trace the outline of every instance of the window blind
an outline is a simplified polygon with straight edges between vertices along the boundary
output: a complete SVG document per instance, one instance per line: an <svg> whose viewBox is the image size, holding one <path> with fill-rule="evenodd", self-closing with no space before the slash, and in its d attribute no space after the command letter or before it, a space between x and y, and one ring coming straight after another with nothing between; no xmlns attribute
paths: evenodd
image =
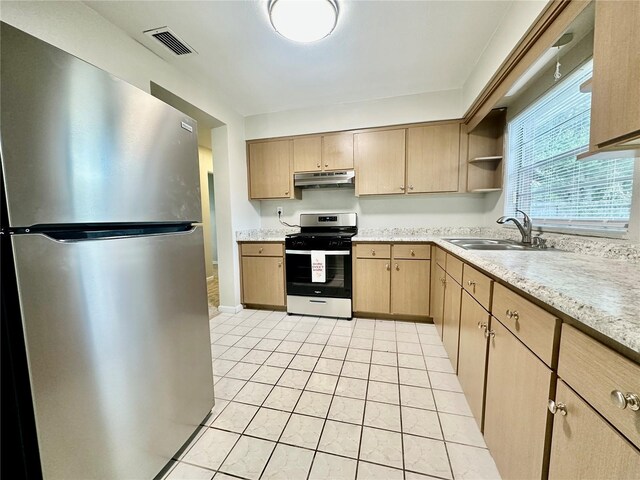
<svg viewBox="0 0 640 480"><path fill-rule="evenodd" d="M527 212L536 225L596 229L627 230L630 213L634 160L630 158L607 160L576 160L577 155L588 150L589 142L591 93L581 93L578 86L592 76L592 61L589 61L510 121L508 127L508 150L505 211L505 215L515 215L516 208Z"/></svg>

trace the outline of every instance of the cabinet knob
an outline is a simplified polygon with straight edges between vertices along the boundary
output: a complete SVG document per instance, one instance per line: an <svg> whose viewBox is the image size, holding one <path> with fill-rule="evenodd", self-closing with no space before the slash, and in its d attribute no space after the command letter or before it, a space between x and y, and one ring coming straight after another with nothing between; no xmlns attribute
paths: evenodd
<svg viewBox="0 0 640 480"><path fill-rule="evenodd" d="M548 402L548 410L553 414L559 413L564 416L568 415L567 414L566 404L560 402L556 402L553 400L549 399Z"/></svg>
<svg viewBox="0 0 640 480"><path fill-rule="evenodd" d="M485 333L488 327L487 323L483 322L478 322L477 325L479 329L484 329Z"/></svg>
<svg viewBox="0 0 640 480"><path fill-rule="evenodd" d="M329 166L328 162L327 164L326 162L324 165L325 168L328 168Z"/></svg>
<svg viewBox="0 0 640 480"><path fill-rule="evenodd" d="M506 316L513 319L517 322L519 319L519 315L518 311L512 311L508 309L506 311Z"/></svg>
<svg viewBox="0 0 640 480"><path fill-rule="evenodd" d="M374 256L376 255L376 253L374 249L371 249L371 255Z"/></svg>
<svg viewBox="0 0 640 480"><path fill-rule="evenodd" d="M317 168L321 168L321 164L318 163L317 166Z"/></svg>
<svg viewBox="0 0 640 480"><path fill-rule="evenodd" d="M404 191L405 190L405 186L403 185L402 185L398 188L400 188L400 190Z"/></svg>
<svg viewBox="0 0 640 480"><path fill-rule="evenodd" d="M282 266L282 262L279 262L278 265L279 268L283 267Z"/></svg>
<svg viewBox="0 0 640 480"><path fill-rule="evenodd" d="M386 264L385 267L387 271L390 271L390 264Z"/></svg>
<svg viewBox="0 0 640 480"><path fill-rule="evenodd" d="M414 189L413 185L410 185L409 188L409 190L414 190Z"/></svg>
<svg viewBox="0 0 640 480"><path fill-rule="evenodd" d="M467 285L470 286L475 286L476 284L476 282L471 280L468 280Z"/></svg>
<svg viewBox="0 0 640 480"><path fill-rule="evenodd" d="M258 254L259 252L259 254L263 253L263 248L259 248Z"/></svg>
<svg viewBox="0 0 640 480"><path fill-rule="evenodd" d="M625 393L619 390L613 390L610 396L611 400L616 407L622 409L629 407L631 410L636 411L640 410L640 398L637 394L631 393Z"/></svg>
<svg viewBox="0 0 640 480"><path fill-rule="evenodd" d="M412 257L416 255L415 254L414 250L410 250L410 253Z"/></svg>
<svg viewBox="0 0 640 480"><path fill-rule="evenodd" d="M399 265L397 264L395 264L395 267L396 271L399 271L400 269Z"/></svg>
<svg viewBox="0 0 640 480"><path fill-rule="evenodd" d="M290 192L289 191L285 191L284 195L285 193L285 195L289 195Z"/></svg>
<svg viewBox="0 0 640 480"><path fill-rule="evenodd" d="M489 339L490 338L494 338L496 334L495 335L495 331L491 330L485 329L484 334L485 338Z"/></svg>

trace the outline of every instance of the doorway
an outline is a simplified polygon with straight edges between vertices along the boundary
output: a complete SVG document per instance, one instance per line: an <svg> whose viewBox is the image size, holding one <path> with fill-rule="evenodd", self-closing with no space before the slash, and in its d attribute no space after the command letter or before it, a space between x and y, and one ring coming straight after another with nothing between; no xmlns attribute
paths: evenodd
<svg viewBox="0 0 640 480"><path fill-rule="evenodd" d="M216 312L219 304L219 287L218 264L217 238L215 209L214 178L212 171L208 173L208 186L210 221L210 244L212 275L207 278L207 287L210 311L213 306Z"/></svg>

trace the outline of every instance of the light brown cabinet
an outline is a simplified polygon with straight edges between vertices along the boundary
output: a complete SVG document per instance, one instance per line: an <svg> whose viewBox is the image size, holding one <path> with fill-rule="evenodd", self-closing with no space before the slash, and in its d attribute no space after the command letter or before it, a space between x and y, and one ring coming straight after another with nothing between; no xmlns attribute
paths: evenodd
<svg viewBox="0 0 640 480"><path fill-rule="evenodd" d="M548 478L557 480L590 478L595 479L637 479L640 471L640 452L615 430L595 411L560 379L555 396L562 409L554 415ZM567 415L561 415L562 410Z"/></svg>
<svg viewBox="0 0 640 480"><path fill-rule="evenodd" d="M356 195L362 195L401 194L405 192L405 129L393 129L359 133L355 134L354 143L354 159L356 178Z"/></svg>
<svg viewBox="0 0 640 480"><path fill-rule="evenodd" d="M592 150L618 141L640 136L640 2L633 0L625 1L595 1L595 15L590 140Z"/></svg>
<svg viewBox="0 0 640 480"><path fill-rule="evenodd" d="M370 258L356 258L355 265L353 288L353 305L354 311L371 312L383 312L388 313L390 309L391 281L390 270L390 259Z"/></svg>
<svg viewBox="0 0 640 480"><path fill-rule="evenodd" d="M460 152L460 123L414 127L407 128L407 178L408 188L407 193L456 192L459 188Z"/></svg>
<svg viewBox="0 0 640 480"><path fill-rule="evenodd" d="M285 284L284 249L282 243L246 243L240 245L241 255L241 268L242 300L243 304L260 306L281 307L286 306L285 293Z"/></svg>
<svg viewBox="0 0 640 480"><path fill-rule="evenodd" d="M293 150L294 172L310 172L325 171L346 170L354 168L353 153L353 133L344 133L299 137L293 139Z"/></svg>
<svg viewBox="0 0 640 480"><path fill-rule="evenodd" d="M324 171L345 170L354 168L354 134L349 132L344 133L330 134L322 136L322 167Z"/></svg>
<svg viewBox="0 0 640 480"><path fill-rule="evenodd" d="M445 289L446 274L443 267L435 261L434 261L432 265L431 290L431 316L435 326L442 339L443 323L444 295Z"/></svg>
<svg viewBox="0 0 640 480"><path fill-rule="evenodd" d="M249 185L249 193L250 199L292 198L294 194L293 186L292 141L288 140L250 143L248 147L249 153L248 165Z"/></svg>
<svg viewBox="0 0 640 480"><path fill-rule="evenodd" d="M445 349L455 372L457 372L458 364L458 351L460 324L460 312L462 288L447 271L445 283L442 331L442 338Z"/></svg>
<svg viewBox="0 0 640 480"><path fill-rule="evenodd" d="M354 311L360 312L419 317L429 316L430 266L430 250L424 245L357 244L353 247L355 251L353 284L354 298Z"/></svg>
<svg viewBox="0 0 640 480"><path fill-rule="evenodd" d="M490 314L465 290L462 294L460 320L458 367L458 377L462 388L478 426L482 428L484 404L484 390L485 386L488 345L486 333L490 328Z"/></svg>
<svg viewBox="0 0 640 480"><path fill-rule="evenodd" d="M488 367L487 371L484 428L485 441L503 478L538 479L543 477L545 466L545 442L547 437L550 415L547 409L547 403L552 386L552 371L496 319L492 317L489 344Z"/></svg>

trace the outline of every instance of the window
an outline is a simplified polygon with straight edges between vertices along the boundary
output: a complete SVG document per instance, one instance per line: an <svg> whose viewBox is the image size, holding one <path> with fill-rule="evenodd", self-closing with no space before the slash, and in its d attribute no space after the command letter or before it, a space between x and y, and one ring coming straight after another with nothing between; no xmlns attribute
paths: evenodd
<svg viewBox="0 0 640 480"><path fill-rule="evenodd" d="M527 212L536 225L593 229L616 231L626 231L630 213L634 159L600 160L577 160L575 156L588 150L589 141L591 93L580 93L579 85L590 78L592 73L592 62L589 61L510 121L508 127L508 160L506 186L505 215L515 215L516 208Z"/></svg>

